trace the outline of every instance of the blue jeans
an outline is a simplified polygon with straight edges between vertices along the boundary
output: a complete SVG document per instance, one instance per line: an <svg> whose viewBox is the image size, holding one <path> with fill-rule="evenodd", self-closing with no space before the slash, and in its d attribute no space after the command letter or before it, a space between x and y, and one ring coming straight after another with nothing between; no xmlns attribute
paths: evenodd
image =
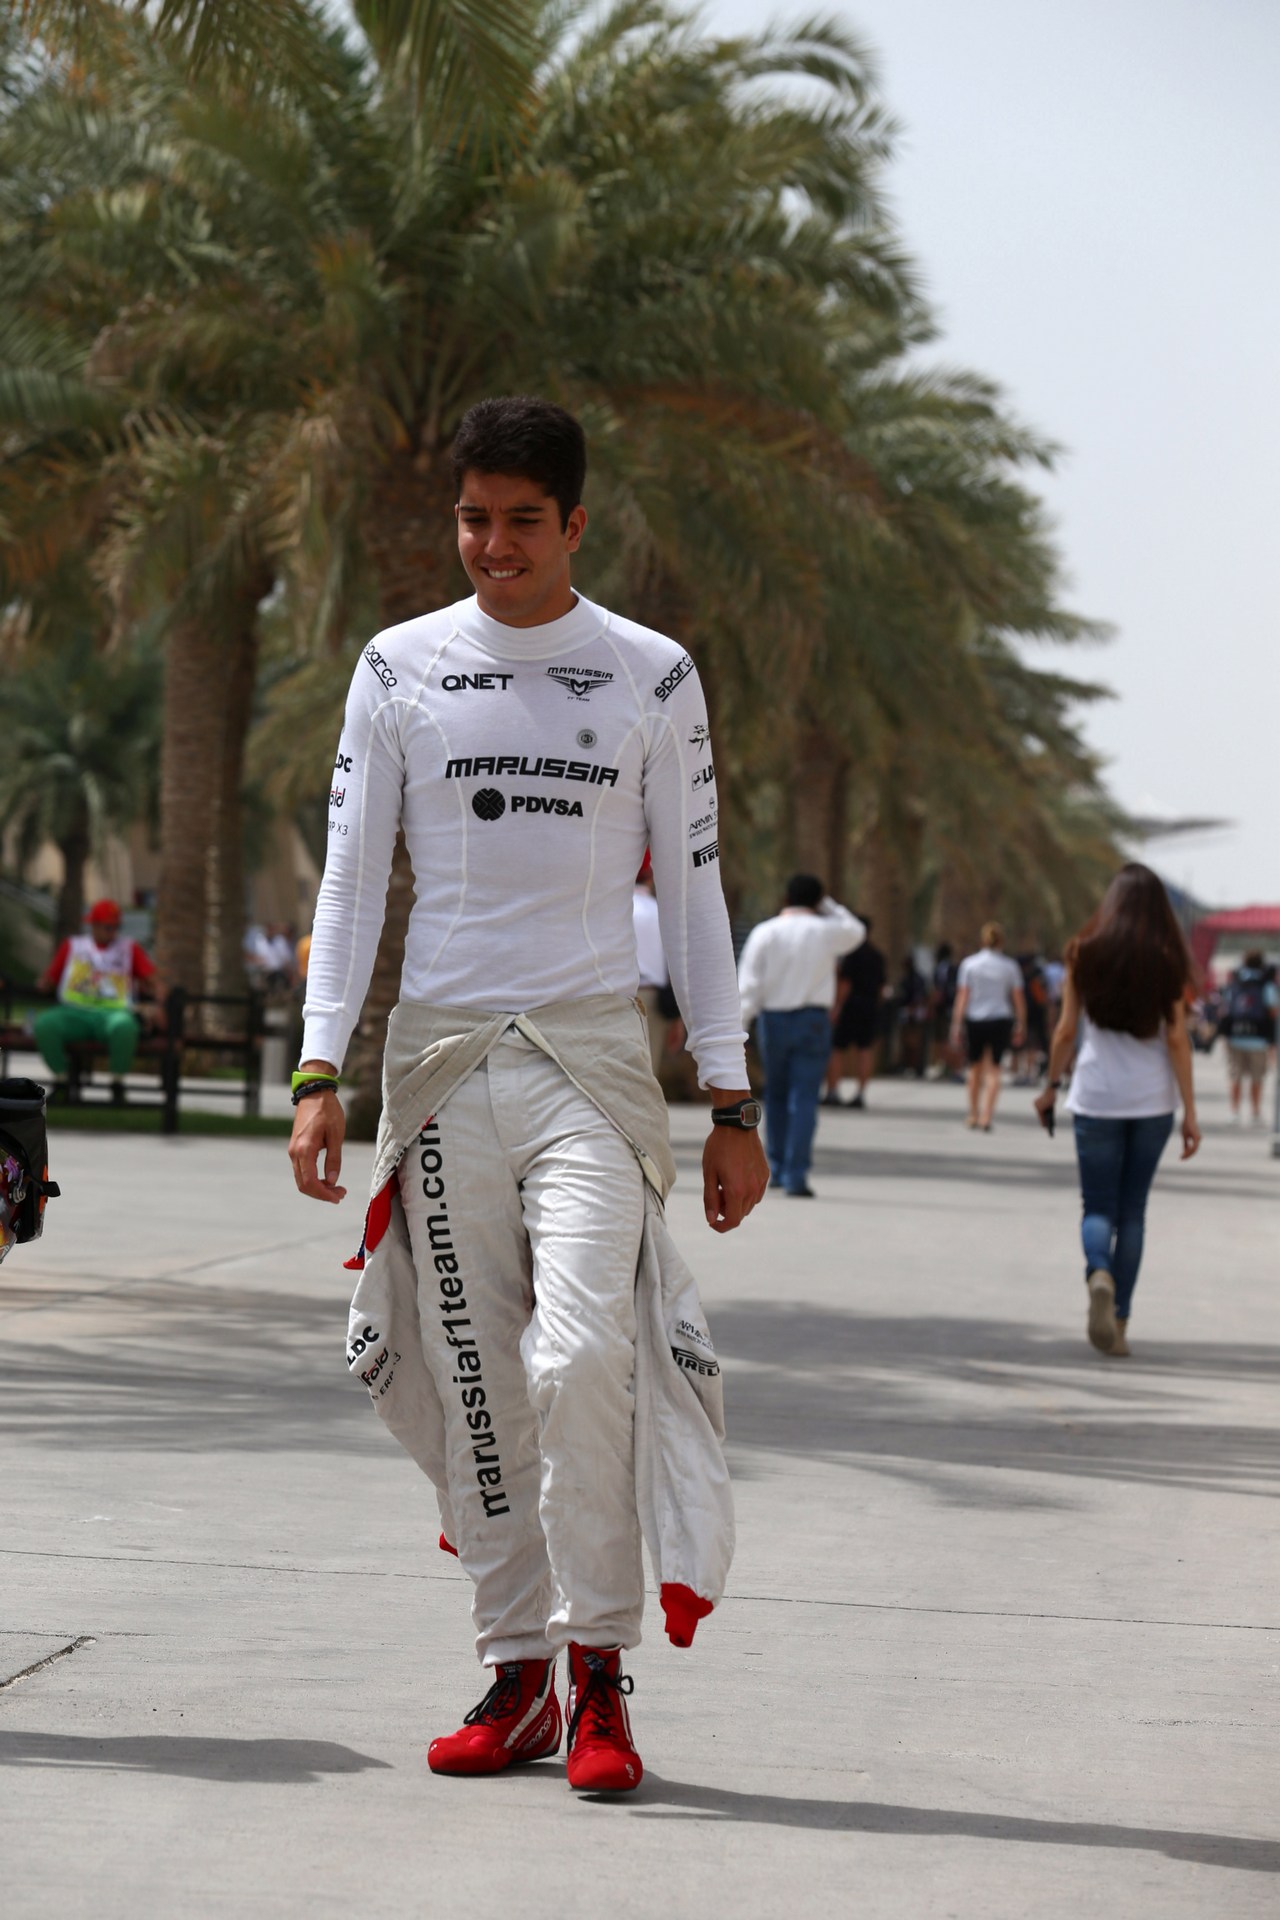
<svg viewBox="0 0 1280 1920"><path fill-rule="evenodd" d="M1074 1115L1074 1127L1083 1203L1082 1240L1087 1272L1100 1269L1111 1274L1115 1285L1116 1318L1127 1319L1142 1257L1146 1201L1156 1169L1173 1127L1172 1113L1139 1118L1108 1118Z"/></svg>
<svg viewBox="0 0 1280 1920"><path fill-rule="evenodd" d="M773 1178L793 1193L806 1187L821 1090L831 1046L831 1025L827 1011L820 1006L762 1013L758 1019L757 1036L766 1076L764 1102L767 1151Z"/></svg>

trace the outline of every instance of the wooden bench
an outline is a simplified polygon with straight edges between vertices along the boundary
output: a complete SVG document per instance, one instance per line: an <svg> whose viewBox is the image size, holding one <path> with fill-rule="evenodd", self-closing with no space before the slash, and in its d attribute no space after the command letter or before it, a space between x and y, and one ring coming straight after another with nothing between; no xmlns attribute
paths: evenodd
<svg viewBox="0 0 1280 1920"><path fill-rule="evenodd" d="M201 1088L201 1097L240 1098L245 1117L257 1117L261 1112L262 1046L265 1025L263 995L251 990L243 996L195 995L175 986L164 1001L164 1023L158 1030L141 1021L138 1045L131 1071L154 1068L159 1082L159 1099L129 1099L130 1108L161 1110L163 1134L177 1134L183 1081L198 1077L191 1064L207 1057L242 1067L243 1081ZM106 1104L111 1093L101 1077L106 1065L105 1049L75 1042L68 1047L68 1105ZM14 1000L43 1005L56 1005L56 994L7 986L0 988L0 1077L10 1072L10 1054L37 1051L32 1032L14 1018ZM196 1010L205 1008L226 1009L233 1017L206 1032Z"/></svg>

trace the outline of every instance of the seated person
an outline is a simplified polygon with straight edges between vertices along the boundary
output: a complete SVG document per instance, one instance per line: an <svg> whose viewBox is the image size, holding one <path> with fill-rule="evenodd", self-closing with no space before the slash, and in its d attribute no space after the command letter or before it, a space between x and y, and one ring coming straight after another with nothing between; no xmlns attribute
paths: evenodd
<svg viewBox="0 0 1280 1920"><path fill-rule="evenodd" d="M87 916L88 932L62 941L38 985L57 991L59 1004L36 1017L33 1034L40 1054L57 1077L51 1099L64 1102L67 1097L67 1046L76 1042L100 1046L107 1052L112 1081L113 1104L125 1104L124 1074L130 1069L137 1047L139 1021L134 1009L137 988L145 984L156 998L160 998L160 984L153 962L143 949L121 933L121 912L114 900L97 901Z"/></svg>

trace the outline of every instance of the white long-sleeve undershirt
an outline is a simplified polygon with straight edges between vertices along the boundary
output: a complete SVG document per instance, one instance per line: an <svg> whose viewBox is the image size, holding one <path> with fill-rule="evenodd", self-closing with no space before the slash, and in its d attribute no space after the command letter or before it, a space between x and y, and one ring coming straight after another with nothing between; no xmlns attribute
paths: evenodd
<svg viewBox="0 0 1280 1920"><path fill-rule="evenodd" d="M403 825L416 878L401 984L402 1000L506 1012L608 992L634 996L639 982L631 905L634 877L650 846L663 942L701 1084L731 1089L748 1085L732 946L720 882L715 774L704 699L692 661L679 645L579 598L571 613L541 628L515 629L486 617L473 599L384 631L366 649L354 673L330 796L328 859L317 905L308 970L303 1057L340 1064L368 988L381 927L397 826Z"/></svg>

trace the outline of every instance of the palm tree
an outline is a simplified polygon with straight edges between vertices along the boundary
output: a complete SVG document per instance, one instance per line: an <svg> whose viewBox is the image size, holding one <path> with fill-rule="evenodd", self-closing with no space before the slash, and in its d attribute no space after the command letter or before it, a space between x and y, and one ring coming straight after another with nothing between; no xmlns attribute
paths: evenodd
<svg viewBox="0 0 1280 1920"><path fill-rule="evenodd" d="M25 664L5 675L5 751L0 767L0 813L13 835L19 872L47 841L61 852L64 872L57 903L54 936L56 941L80 931L85 909L84 873L91 854L101 857L108 837L127 828L145 808L151 793L159 732L158 674L155 647L105 657L97 648L90 628L76 625L28 656Z"/></svg>
<svg viewBox="0 0 1280 1920"><path fill-rule="evenodd" d="M43 396L46 415L62 402L57 461L87 495L107 490L109 535L99 543L98 568L123 610L168 609L158 954L174 980L203 985L209 917L220 920L214 968L224 977L238 962L242 901L239 778L252 697L257 615L294 528L282 466L305 485L307 392L315 377L314 340L278 332L329 271L340 282L347 232L333 233L320 215L292 250L291 148L310 99L319 116L367 64L316 11L285 0L277 7L165 5L144 26L137 7L30 5L27 19L54 42L72 42L85 64L10 91L8 199L25 217L21 282L46 334L80 342L74 369L86 394L113 387L127 402L113 432L77 441L65 394ZM478 124L524 97L529 62L512 49L523 15L521 0L480 13L470 0L443 0L433 7L376 4L359 9L366 38L407 103L424 101L414 62L431 73L431 104L455 142ZM268 194L252 192L263 156L281 165ZM266 71L276 99L258 108L249 81ZM362 156L347 145L348 185L358 188ZM327 259L304 258L299 282L297 254L317 243L330 247ZM360 353L343 312L336 322L346 352ZM15 370L28 397L41 371L29 364ZM47 464L50 450L37 439L24 465ZM328 130L339 146L350 132L337 113ZM311 186L324 199L323 164Z"/></svg>
<svg viewBox="0 0 1280 1920"><path fill-rule="evenodd" d="M999 661L980 636L1079 630L1056 607L1052 556L1015 468L1048 453L1010 423L981 382L903 374L899 358L930 326L879 199L878 174L892 141L864 49L829 26L710 43L654 0L563 18L549 9L489 11L492 32L473 63L424 64L428 20L463 44L471 0L356 7L361 38L299 1L161 4L155 33L138 31L138 8L52 0L29 11L55 33L78 19L91 59L17 91L8 118L7 228L21 310L74 353L44 411L64 410L51 454L48 424L27 423L22 473L76 472L100 572L121 607L164 607L169 637L165 781L165 957L176 979L200 966L210 910L234 897L235 792L266 595L290 634L296 666L273 687L266 732L278 786L296 781L301 745L339 727L345 651L363 634L455 596L447 449L463 409L485 392L535 387L578 409L592 434L594 541L583 584L643 618L678 629L699 658L746 833L728 847L730 891L749 889L744 848L813 847L832 875L879 809L880 782L921 737L940 772L1017 758L1015 731L987 682ZM400 857L372 988L347 1069L373 1109L383 1016L395 996L412 879ZM900 838L914 887L932 855L911 783ZM266 79L246 72L244 51L275 35ZM27 517L57 489L25 484ZM48 513L28 547L57 538Z"/></svg>
<svg viewBox="0 0 1280 1920"><path fill-rule="evenodd" d="M284 578L304 615L338 611L307 558L327 577L371 573L386 623L453 594L446 448L464 406L492 387L551 386L587 415L600 456L596 484L619 534L604 570L638 611L679 595L691 636L705 635L709 681L730 677L737 647L773 652L777 625L807 586L806 507L778 513L780 489L816 498L821 448L839 458L838 422L823 424L831 345L851 306L887 336L911 307L910 274L882 224L869 181L887 140L858 48L826 29L783 40L699 44L687 26L651 6L614 9L578 40L549 45L539 82L546 110L501 168L423 137L420 93L380 82L332 29L313 21L310 65L326 79L320 95L228 104L222 83L184 87L154 48L135 51L129 73L135 150L97 154L130 189L115 210L94 207L95 271L115 246L125 309L98 340L96 367L135 393L135 420L111 475L119 493L103 564L117 591L171 604L165 815L167 964L178 978L197 947L211 861L196 837L217 812L213 797L227 600L247 599L255 569ZM366 1027L394 996L410 885L400 862ZM831 95L823 106L767 105L747 91L773 68L818 79ZM727 596L749 598L754 617L722 648L720 610ZM163 249L137 236L137 195L163 211ZM65 102L49 102L54 137L66 135ZM844 494L857 493L862 476L845 461ZM40 113L24 115L28 150Z"/></svg>

